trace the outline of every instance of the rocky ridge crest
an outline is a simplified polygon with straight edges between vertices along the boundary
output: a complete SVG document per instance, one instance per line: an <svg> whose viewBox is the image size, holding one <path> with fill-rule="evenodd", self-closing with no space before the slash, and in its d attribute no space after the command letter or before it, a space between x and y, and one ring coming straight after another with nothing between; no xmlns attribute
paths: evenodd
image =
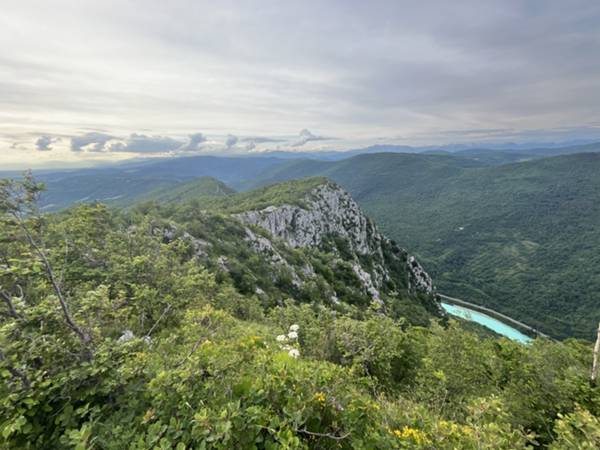
<svg viewBox="0 0 600 450"><path fill-rule="evenodd" d="M279 239L291 248L303 248L310 247L322 250L327 249L339 254L344 253L344 249L340 248L340 241L345 248L346 260L348 251L353 256L352 269L360 280L366 292L375 300L379 300L382 291L399 282L405 286L409 292L434 295L435 289L431 278L415 258L380 233L373 221L368 218L349 194L337 185L330 182L325 182L308 192L301 205L284 204L235 214L244 224L263 228L273 237ZM246 240L251 241L257 251L272 250L266 239L258 236L247 227ZM391 270L392 267L405 269L403 275L401 270ZM397 280L403 276L405 280ZM331 242L337 243L332 247Z"/></svg>

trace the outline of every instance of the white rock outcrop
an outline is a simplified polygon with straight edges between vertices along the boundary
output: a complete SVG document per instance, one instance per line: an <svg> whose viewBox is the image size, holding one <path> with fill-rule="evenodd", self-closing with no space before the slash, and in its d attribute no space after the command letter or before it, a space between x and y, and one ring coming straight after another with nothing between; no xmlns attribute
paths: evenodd
<svg viewBox="0 0 600 450"><path fill-rule="evenodd" d="M408 287L412 287L417 290L431 295L434 291L434 286L431 278L414 256L409 256L408 261L408 267L410 275L409 281L412 284Z"/></svg>
<svg viewBox="0 0 600 450"><path fill-rule="evenodd" d="M369 237L375 231L372 222L365 217L356 203L349 194L333 184L327 183L313 189L306 199L307 208L293 205L270 206L260 211L248 211L236 215L244 222L259 226L267 230L272 235L285 241L292 247L319 246L326 235L337 235L349 239L352 250L360 254L366 254L370 252Z"/></svg>
<svg viewBox="0 0 600 450"><path fill-rule="evenodd" d="M234 215L244 223L263 228L272 236L282 240L292 248L321 246L327 237L334 236L343 238L348 244L355 257L352 268L367 293L375 300L379 300L382 287L391 277L383 248L388 249L387 256L406 265L409 290L434 295L434 287L430 277L414 257L408 255L406 251L396 246L393 242L381 235L374 223L364 215L357 204L348 193L333 183L327 182L311 190L302 201L303 206L284 204L241 213ZM246 239L252 241L256 250L262 252L272 252L273 262L277 262L281 257L275 250L269 240L246 228ZM361 255L371 258L372 264L368 267L361 263Z"/></svg>

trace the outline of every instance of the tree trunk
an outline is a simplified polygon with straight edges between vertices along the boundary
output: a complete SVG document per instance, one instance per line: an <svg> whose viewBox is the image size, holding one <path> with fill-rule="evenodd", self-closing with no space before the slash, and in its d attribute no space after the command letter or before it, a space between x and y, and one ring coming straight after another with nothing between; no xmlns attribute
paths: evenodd
<svg viewBox="0 0 600 450"><path fill-rule="evenodd" d="M596 386L597 381L598 369L598 355L600 351L600 323L597 332L597 337L594 348L593 353L593 361L590 382L592 386Z"/></svg>

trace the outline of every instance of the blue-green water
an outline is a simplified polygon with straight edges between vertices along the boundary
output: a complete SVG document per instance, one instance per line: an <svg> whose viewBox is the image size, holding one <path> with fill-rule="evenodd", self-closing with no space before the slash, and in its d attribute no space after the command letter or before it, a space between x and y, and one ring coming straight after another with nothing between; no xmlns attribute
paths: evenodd
<svg viewBox="0 0 600 450"><path fill-rule="evenodd" d="M478 323L492 330L497 333L517 341L525 343L531 342L532 338L522 333L518 330L494 318L480 312L461 306L441 302L441 304L445 311L452 315L471 321Z"/></svg>

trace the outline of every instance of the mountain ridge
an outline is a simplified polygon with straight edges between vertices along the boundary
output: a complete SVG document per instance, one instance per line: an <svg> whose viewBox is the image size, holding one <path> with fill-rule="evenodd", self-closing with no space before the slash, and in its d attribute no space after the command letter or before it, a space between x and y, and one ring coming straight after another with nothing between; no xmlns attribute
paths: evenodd
<svg viewBox="0 0 600 450"><path fill-rule="evenodd" d="M352 267L365 286L366 290L375 300L380 301L380 289L387 283L392 282L390 271L386 266L391 259L392 264L404 263L409 273L408 282L408 291L418 291L430 296L434 294L433 281L414 257L398 247L393 242L381 235L374 222L365 216L351 196L337 185L330 182L322 182L311 190L304 197L305 206L285 204L269 206L261 210L253 210L235 214L243 222L266 229L273 237L284 239L292 248L311 247L320 247L326 238L332 235L346 239L351 251L360 255L356 260L360 263L361 257L369 257L373 259L370 273L358 264Z"/></svg>
<svg viewBox="0 0 600 450"><path fill-rule="evenodd" d="M392 154L361 156L338 162L319 165L300 163L284 166L267 174L266 182L300 176L326 175L348 190L369 215L375 218L384 232L393 238L407 243L429 268L438 286L445 294L461 297L516 317L548 334L562 338L573 336L590 338L600 317L598 307L599 277L592 242L600 242L600 237L594 224L600 221L600 181L597 176L600 171L600 154L594 152L560 156L495 166L487 166L446 157Z"/></svg>
<svg viewBox="0 0 600 450"><path fill-rule="evenodd" d="M374 222L365 215L351 196L338 185L322 177L285 182L265 187L253 191L201 199L163 206L158 202L138 205L145 210L152 207L165 210L166 217L180 224L189 224L183 228L167 226L163 232L169 243L177 236L183 236L194 248L193 252L209 259L211 266L234 274L235 284L246 293L258 293L271 297L279 295L277 286L287 279L288 287L283 290L292 296L301 295L310 286L320 285L318 296L314 294L313 302L319 299L330 306L353 305L363 308L373 302L379 308L396 316L401 313L422 324L428 323L426 317L443 317L432 280L414 256L380 233ZM255 280L265 280L264 275L253 275L251 271L239 274L227 262L243 249L233 245L233 238L243 240L264 262L258 270L264 272L268 266L273 274L266 286ZM199 231L193 231L197 222L214 221L218 216L231 228L230 236L221 238L223 242L214 241L213 237L203 225ZM225 254L214 254L216 248L229 248ZM294 257L294 252L300 252L301 258Z"/></svg>

